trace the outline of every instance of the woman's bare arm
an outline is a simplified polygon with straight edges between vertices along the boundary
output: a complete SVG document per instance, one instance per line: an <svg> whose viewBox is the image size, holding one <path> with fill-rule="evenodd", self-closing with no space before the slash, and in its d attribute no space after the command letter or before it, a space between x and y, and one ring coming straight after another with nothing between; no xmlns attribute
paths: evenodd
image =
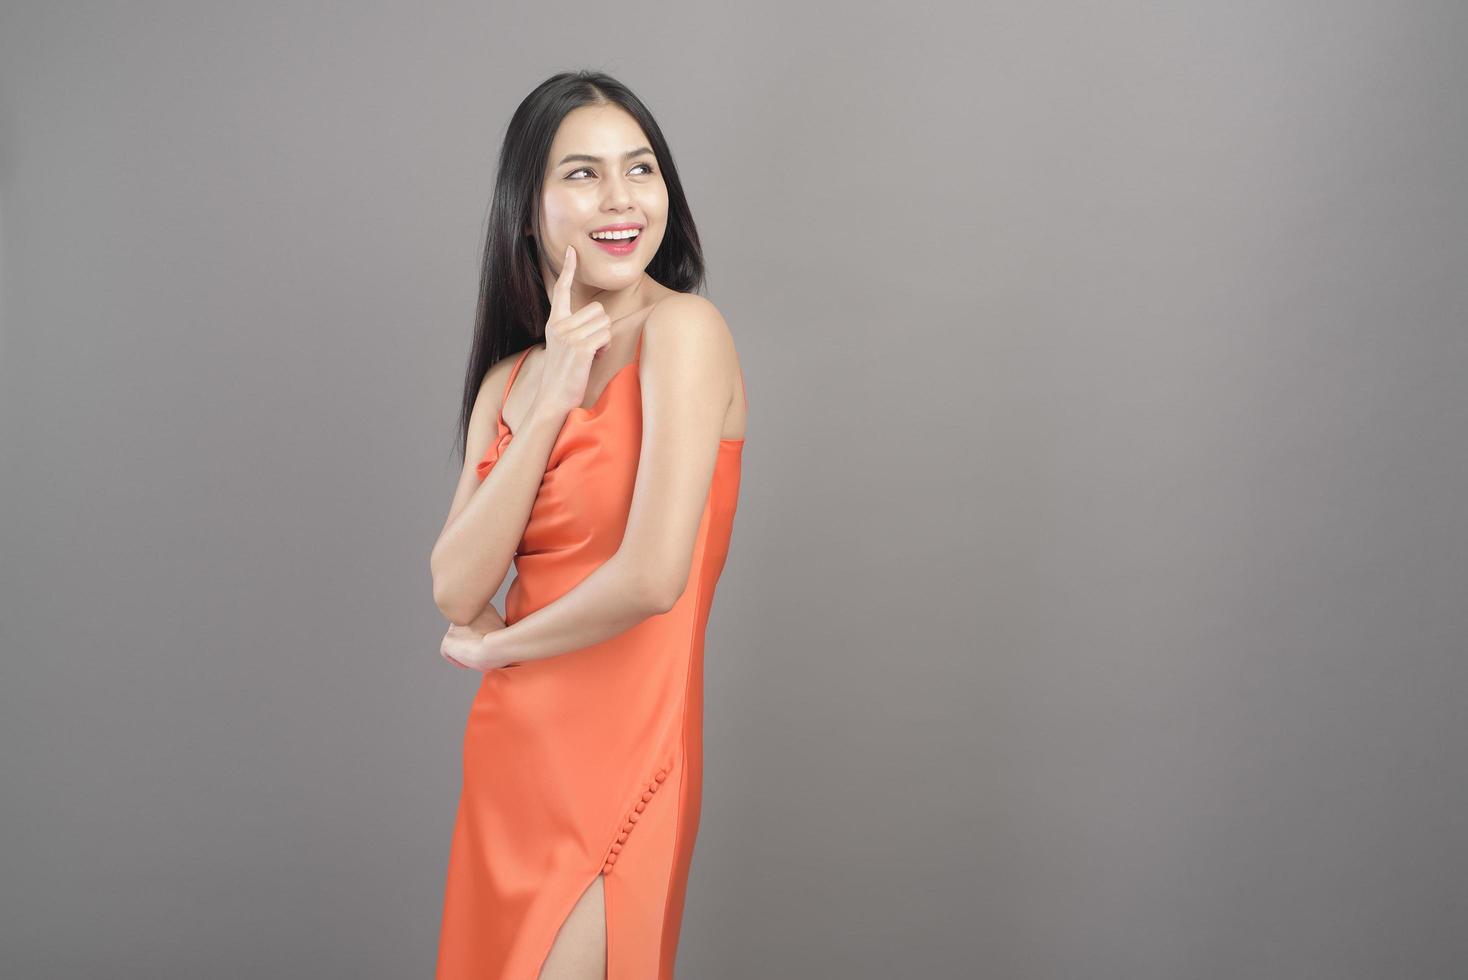
<svg viewBox="0 0 1468 980"><path fill-rule="evenodd" d="M484 637L488 662L511 663L542 659L607 640L649 617L671 609L688 583L698 530L717 462L724 419L732 399L738 360L728 328L712 302L690 294L666 299L656 307L645 322L639 378L642 395L642 442L629 517L619 551L564 595L509 626Z"/></svg>
<svg viewBox="0 0 1468 980"><path fill-rule="evenodd" d="M461 627L474 621L494 597L506 577L536 499L554 442L565 420L543 410L534 402L505 450L482 482L477 477L476 466L498 434L498 418L508 369L499 368L515 358L506 358L488 372L471 413L464 466L447 521L431 553L430 566L435 603L448 620ZM526 368L516 380L524 380Z"/></svg>

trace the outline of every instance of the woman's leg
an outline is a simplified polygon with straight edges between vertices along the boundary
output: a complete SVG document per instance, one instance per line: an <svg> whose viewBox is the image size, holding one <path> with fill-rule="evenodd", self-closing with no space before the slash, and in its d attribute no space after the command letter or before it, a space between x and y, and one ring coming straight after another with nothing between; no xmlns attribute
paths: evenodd
<svg viewBox="0 0 1468 980"><path fill-rule="evenodd" d="M559 929L539 975L540 980L605 980L607 959L607 938L603 876L598 874L584 892Z"/></svg>

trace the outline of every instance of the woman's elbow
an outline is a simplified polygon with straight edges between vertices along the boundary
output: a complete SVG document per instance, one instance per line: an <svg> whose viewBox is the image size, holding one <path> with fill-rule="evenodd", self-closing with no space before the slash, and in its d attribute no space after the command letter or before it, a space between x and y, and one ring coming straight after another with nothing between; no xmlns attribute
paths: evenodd
<svg viewBox="0 0 1468 980"><path fill-rule="evenodd" d="M451 591L439 581L435 580L433 590L433 598L436 606L445 619L457 625L466 625L462 611L464 607L455 593Z"/></svg>
<svg viewBox="0 0 1468 980"><path fill-rule="evenodd" d="M433 596L435 604L441 613L449 622L461 626L466 626L473 622L482 612L489 599L469 594L463 589L446 580L444 576L436 576L433 583ZM498 590L497 585L489 594L491 598Z"/></svg>
<svg viewBox="0 0 1468 980"><path fill-rule="evenodd" d="M665 574L659 563L647 560L636 554L624 549L615 556L615 560L621 567L622 580L627 594L638 609L650 615L658 615L669 611L677 601L683 590L682 584L674 586L670 575Z"/></svg>
<svg viewBox="0 0 1468 980"><path fill-rule="evenodd" d="M681 575L665 574L654 576L646 591L651 605L657 614L665 613L671 610L681 598L687 586L687 569L684 569Z"/></svg>

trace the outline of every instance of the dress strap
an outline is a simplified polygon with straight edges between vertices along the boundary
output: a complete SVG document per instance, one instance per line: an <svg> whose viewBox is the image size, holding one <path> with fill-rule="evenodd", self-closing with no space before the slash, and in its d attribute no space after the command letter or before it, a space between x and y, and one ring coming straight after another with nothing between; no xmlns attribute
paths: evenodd
<svg viewBox="0 0 1468 980"><path fill-rule="evenodd" d="M511 389L519 371L525 360L535 345L530 345L521 355L514 365L510 373L505 389L501 404L501 418L503 418L503 407L508 398Z"/></svg>

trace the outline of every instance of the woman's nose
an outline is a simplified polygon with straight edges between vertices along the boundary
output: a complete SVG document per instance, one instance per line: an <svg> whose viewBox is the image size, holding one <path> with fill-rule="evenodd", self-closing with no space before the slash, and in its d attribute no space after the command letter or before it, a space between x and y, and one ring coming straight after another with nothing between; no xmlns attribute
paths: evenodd
<svg viewBox="0 0 1468 980"><path fill-rule="evenodd" d="M631 203L631 185L623 179L610 179L604 184L605 190L604 205L614 208L622 208Z"/></svg>

